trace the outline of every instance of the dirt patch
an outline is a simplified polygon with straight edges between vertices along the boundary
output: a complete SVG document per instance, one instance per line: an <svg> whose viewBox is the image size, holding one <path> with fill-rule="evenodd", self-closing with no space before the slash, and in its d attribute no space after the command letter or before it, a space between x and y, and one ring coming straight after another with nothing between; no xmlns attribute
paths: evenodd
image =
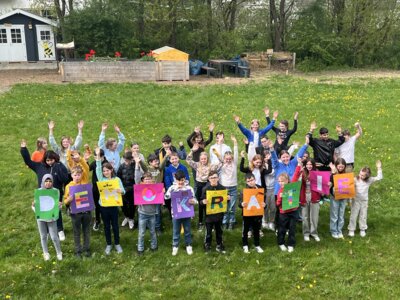
<svg viewBox="0 0 400 300"><path fill-rule="evenodd" d="M374 80L381 78L400 78L400 72L389 70L372 70L330 71L310 73L306 74L298 71L274 71L263 69L253 70L250 78L225 77L221 78L208 77L205 75L195 76L191 76L189 81L184 82L180 81L168 82L157 82L157 84L172 84L195 85L230 84L242 84L250 81L255 82L260 82L266 80L276 75L288 75L306 80L312 82L319 82L329 84L337 84L346 82L350 79ZM41 83L64 84L61 80L61 76L57 70L4 70L0 72L0 93L8 91L16 84L21 83Z"/></svg>

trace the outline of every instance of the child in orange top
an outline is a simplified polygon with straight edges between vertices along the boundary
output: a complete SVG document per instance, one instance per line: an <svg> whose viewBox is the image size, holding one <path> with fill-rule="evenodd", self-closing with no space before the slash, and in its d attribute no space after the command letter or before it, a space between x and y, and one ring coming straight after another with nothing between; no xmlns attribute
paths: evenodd
<svg viewBox="0 0 400 300"><path fill-rule="evenodd" d="M81 184L85 184L89 183L89 166L87 162L91 154L87 151L86 150L83 157L80 156L79 151L75 150L71 151L69 148L67 151L67 165L69 170L73 170L72 169L77 166L80 166L82 170L82 176L80 185Z"/></svg>
<svg viewBox="0 0 400 300"><path fill-rule="evenodd" d="M293 252L296 241L295 237L296 225L297 221L299 218L298 208L283 211L282 206L282 195L285 184L289 183L290 179L288 173L281 173L278 177L278 182L280 186L280 189L277 195L277 200L276 204L279 209L279 220L278 224L279 226L277 239L278 245L282 251ZM301 158L298 158L298 164L296 168L291 182L296 182L299 178L301 173L302 167L302 162ZM285 242L286 228L289 228L288 246L286 249Z"/></svg>
<svg viewBox="0 0 400 300"><path fill-rule="evenodd" d="M42 162L44 155L47 149L47 142L46 138L42 137L39 137L36 143L37 147L36 151L33 152L31 156L31 160L35 162Z"/></svg>

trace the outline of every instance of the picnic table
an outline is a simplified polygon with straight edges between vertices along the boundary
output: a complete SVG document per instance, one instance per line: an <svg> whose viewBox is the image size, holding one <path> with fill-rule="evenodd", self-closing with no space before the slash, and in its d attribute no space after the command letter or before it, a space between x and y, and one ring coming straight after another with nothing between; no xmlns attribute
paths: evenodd
<svg viewBox="0 0 400 300"><path fill-rule="evenodd" d="M215 76L218 77L222 78L223 76L225 66L226 67L233 67L235 76L236 75L237 77L239 73L239 69L238 67L239 61L228 60L220 59L214 59L208 61L208 67L210 67L216 69Z"/></svg>

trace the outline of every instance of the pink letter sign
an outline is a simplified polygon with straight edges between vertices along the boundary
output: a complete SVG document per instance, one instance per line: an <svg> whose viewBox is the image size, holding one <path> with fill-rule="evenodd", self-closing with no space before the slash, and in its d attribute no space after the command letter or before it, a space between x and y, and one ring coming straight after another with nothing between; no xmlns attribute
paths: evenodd
<svg viewBox="0 0 400 300"><path fill-rule="evenodd" d="M134 204L137 205L162 204L164 204L164 195L163 190L164 186L161 182L156 184L135 184L134 187Z"/></svg>
<svg viewBox="0 0 400 300"><path fill-rule="evenodd" d="M330 174L332 174L328 171L311 171L310 174L310 180L311 190L320 193L320 194L329 195L329 190Z"/></svg>

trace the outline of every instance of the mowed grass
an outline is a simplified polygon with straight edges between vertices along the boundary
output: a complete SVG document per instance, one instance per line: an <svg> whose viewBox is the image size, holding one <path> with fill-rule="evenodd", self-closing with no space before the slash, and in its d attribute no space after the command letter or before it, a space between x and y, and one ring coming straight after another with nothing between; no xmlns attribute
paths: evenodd
<svg viewBox="0 0 400 300"><path fill-rule="evenodd" d="M0 241L0 298L106 299L182 299L268 299L285 298L296 299L325 298L396 299L400 293L399 267L399 226L398 181L400 136L398 131L400 80L347 80L334 85L308 82L288 77L275 77L266 82L230 86L226 85L200 86L144 84L32 85L17 85L10 92L0 95L1 135L0 144L2 156L0 190L2 207L0 213L2 223ZM299 128L292 140L303 142L312 120L316 120L319 126L329 127L332 137L337 122L354 133L353 123L360 121L365 133L356 145L356 171L368 164L376 175L375 160L382 159L384 179L370 188L370 195L367 238L333 240L329 233L329 205L325 204L321 207L319 232L321 243L303 241L299 223L295 253L290 254L279 252L275 235L268 231L260 241L265 253L244 255L241 248L241 219L238 212L239 226L233 231L224 231L224 237L227 253L221 256L214 251L207 255L202 251L203 235L194 230L194 256L187 256L182 241L178 256L171 257L171 222L165 221L166 232L159 238L159 250L155 253L147 252L142 258L136 255L137 230L121 229L121 244L125 252L118 256L114 251L109 258L104 255L105 240L103 232L92 232L91 239L92 258L79 260L74 257L71 220L64 214L64 221L67 240L61 244L65 259L59 263L55 258L55 252L50 242L51 262L43 262L38 231L30 205L36 183L36 175L25 167L19 152L19 144L22 137L28 141L28 148L32 153L37 136L48 136L47 122L51 119L56 122L55 135L58 141L62 134L75 137L79 119L85 120L83 135L84 143L96 145L102 122L117 123L129 142L138 141L145 156L161 145L161 137L167 133L173 137L174 144L185 140L195 126L200 125L205 132L209 122L215 122L217 130L224 130L229 145L231 132L237 136L243 150L242 135L231 117L235 114L241 116L243 123L248 126L252 118L259 118L265 124L263 109L266 105L280 112L279 119L288 119L291 127L294 112L299 111ZM108 138L116 136L111 126L107 133ZM240 174L240 189L244 177ZM346 211L346 229L349 216ZM147 232L146 241L147 250L149 245Z"/></svg>

